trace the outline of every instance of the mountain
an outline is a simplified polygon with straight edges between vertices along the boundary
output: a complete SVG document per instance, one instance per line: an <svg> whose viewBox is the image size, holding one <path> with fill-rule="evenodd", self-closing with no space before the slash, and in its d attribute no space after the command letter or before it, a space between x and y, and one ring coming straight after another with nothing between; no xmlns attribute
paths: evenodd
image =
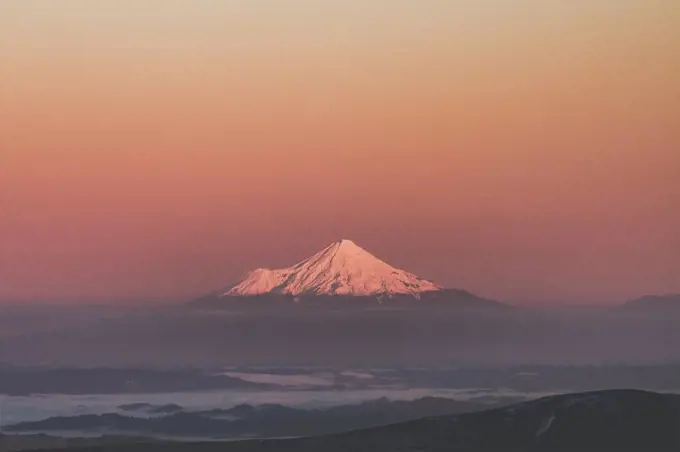
<svg viewBox="0 0 680 452"><path fill-rule="evenodd" d="M445 289L431 281L423 279L413 274L389 265L350 240L339 240L310 257L290 267L279 269L260 268L248 273L244 279L221 290L195 301L195 305L216 307L229 300L233 302L244 299L255 300L266 300L270 303L277 301L314 303L322 301L326 304L330 304L334 301L346 300L381 302L389 299L392 306L402 301L425 300L437 301L454 300L464 304L481 305L500 304L476 296L468 292L456 289Z"/></svg>
<svg viewBox="0 0 680 452"><path fill-rule="evenodd" d="M441 287L430 281L424 280L414 275L389 265L349 240L342 240L332 244L314 255L291 267L276 270L260 269L250 272L245 279L230 287L224 294L230 296L249 296L273 293L296 296L313 295L330 295L373 296L389 294L408 294L416 297L421 293L431 291L440 291Z"/></svg>
<svg viewBox="0 0 680 452"><path fill-rule="evenodd" d="M147 452L164 451L221 452L338 452L409 451L436 452L443 451L476 452L673 452L680 450L680 395L633 390L611 390L553 396L500 408L463 414L428 417L413 421L338 434L306 438L243 441L219 443L177 443L134 445L85 449L94 451Z"/></svg>
<svg viewBox="0 0 680 452"><path fill-rule="evenodd" d="M665 295L648 295L629 301L623 305L624 308L640 310L664 310L671 309L680 311L680 294L669 294Z"/></svg>

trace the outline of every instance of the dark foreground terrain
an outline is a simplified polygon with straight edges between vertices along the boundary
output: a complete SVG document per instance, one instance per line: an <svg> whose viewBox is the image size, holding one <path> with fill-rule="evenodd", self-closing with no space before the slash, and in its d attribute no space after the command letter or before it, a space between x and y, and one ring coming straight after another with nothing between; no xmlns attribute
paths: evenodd
<svg viewBox="0 0 680 452"><path fill-rule="evenodd" d="M97 448L106 445L123 445L120 450L126 450L130 444L135 444L135 448L139 448L142 444L154 441L146 438L119 437L117 436L90 438L66 438L47 435L32 435L28 436L20 435L0 435L0 452L36 451L47 450L53 450L57 448L63 452L65 450L79 450L89 447L93 447Z"/></svg>
<svg viewBox="0 0 680 452"><path fill-rule="evenodd" d="M213 451L234 452L293 452L316 451L323 452L346 451L363 452L392 451L541 452L557 451L562 452L615 452L628 451L651 452L680 451L680 396L632 390L611 390L549 397L508 407L466 414L431 417L405 423L320 437L283 440L246 441L226 443L154 443L122 445L118 444L78 449L82 451L117 452L209 452Z"/></svg>

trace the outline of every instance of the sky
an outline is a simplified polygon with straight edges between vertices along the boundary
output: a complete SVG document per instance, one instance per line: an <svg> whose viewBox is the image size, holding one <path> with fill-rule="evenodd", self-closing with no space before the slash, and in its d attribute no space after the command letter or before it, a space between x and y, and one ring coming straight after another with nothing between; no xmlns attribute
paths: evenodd
<svg viewBox="0 0 680 452"><path fill-rule="evenodd" d="M546 305L616 303L647 293L680 292L680 29L680 3L675 0L221 0L4 0L0 2L0 302L111 302L156 303L189 299L235 281L251 268L289 266L341 238L351 239L389 263L445 285L510 302Z"/></svg>

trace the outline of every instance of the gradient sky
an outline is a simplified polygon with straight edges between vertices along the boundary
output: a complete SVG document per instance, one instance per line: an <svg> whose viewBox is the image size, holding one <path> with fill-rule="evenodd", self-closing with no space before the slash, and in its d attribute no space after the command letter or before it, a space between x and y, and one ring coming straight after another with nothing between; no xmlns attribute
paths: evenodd
<svg viewBox="0 0 680 452"><path fill-rule="evenodd" d="M171 300L190 298L234 281L252 267L290 265L340 238L350 238L388 262L441 283L507 301L548 304L617 302L646 293L680 292L680 3L675 0L100 0L2 0L0 8L0 300L9 302Z"/></svg>

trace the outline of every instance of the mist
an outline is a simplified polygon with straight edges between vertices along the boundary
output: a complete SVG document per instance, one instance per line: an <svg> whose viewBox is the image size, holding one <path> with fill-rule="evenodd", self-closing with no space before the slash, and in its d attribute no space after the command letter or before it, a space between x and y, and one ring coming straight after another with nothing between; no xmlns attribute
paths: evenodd
<svg viewBox="0 0 680 452"><path fill-rule="evenodd" d="M279 309L263 312L235 311L197 311L182 307L137 310L119 309L84 309L74 307L57 311L49 308L15 309L3 313L0 331L0 362L17 365L93 367L142 367L146 368L209 367L236 365L318 365L342 367L371 366L503 366L537 364L555 365L662 364L680 360L680 332L677 328L680 313L631 312L618 308L572 308L550 309L517 308L499 311L469 311L453 309L362 309L329 311L316 309Z"/></svg>

